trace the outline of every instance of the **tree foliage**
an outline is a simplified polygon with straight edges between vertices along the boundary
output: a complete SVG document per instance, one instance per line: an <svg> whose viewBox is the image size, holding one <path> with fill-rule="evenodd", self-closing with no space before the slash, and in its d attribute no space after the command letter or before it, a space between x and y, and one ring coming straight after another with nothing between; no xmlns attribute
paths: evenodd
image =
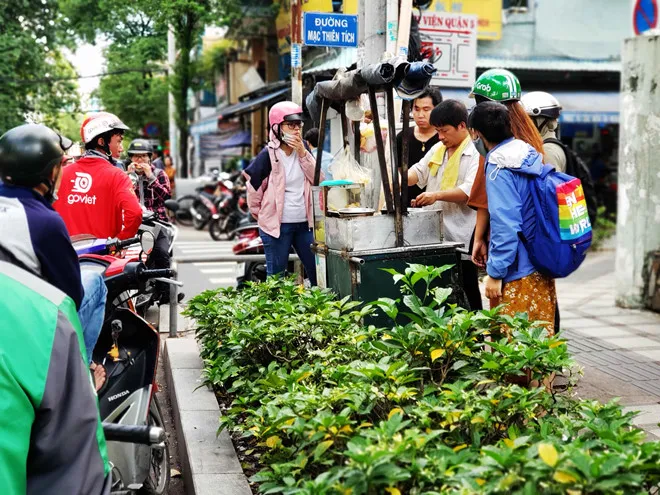
<svg viewBox="0 0 660 495"><path fill-rule="evenodd" d="M130 72L103 77L97 93L105 108L117 114L132 129L127 133L134 138L147 123L157 123L161 131L161 138L167 139L168 125L168 84L166 75L162 66L158 61L162 59L165 48L163 38L155 37L153 38L137 38L126 45L115 43L109 46L105 52L108 72L129 68L142 68L145 72Z"/></svg>
<svg viewBox="0 0 660 495"><path fill-rule="evenodd" d="M0 131L4 132L10 128L23 123L28 119L53 125L62 109L76 111L79 99L76 88L74 71L70 63L64 58L60 49L67 41L66 34L69 22L61 15L56 0L23 0L12 2L0 2L0 52L2 59L0 66Z"/></svg>

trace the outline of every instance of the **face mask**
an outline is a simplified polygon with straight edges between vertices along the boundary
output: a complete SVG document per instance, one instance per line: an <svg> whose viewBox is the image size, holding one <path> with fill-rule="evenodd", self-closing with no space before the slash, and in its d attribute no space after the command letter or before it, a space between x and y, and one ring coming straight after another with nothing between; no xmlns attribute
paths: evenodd
<svg viewBox="0 0 660 495"><path fill-rule="evenodd" d="M479 137L475 140L473 140L473 143L479 154L485 157L487 156L488 152L484 143L481 137Z"/></svg>

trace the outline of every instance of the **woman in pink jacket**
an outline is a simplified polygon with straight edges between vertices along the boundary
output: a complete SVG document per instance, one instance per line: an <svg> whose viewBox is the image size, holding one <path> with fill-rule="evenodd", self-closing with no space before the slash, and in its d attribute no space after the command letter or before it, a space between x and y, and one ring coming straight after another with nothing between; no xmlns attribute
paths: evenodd
<svg viewBox="0 0 660 495"><path fill-rule="evenodd" d="M281 274L286 270L290 248L293 246L301 261L312 285L316 285L315 259L311 247L313 240L312 228L313 222L311 187L314 179L315 161L313 157L303 144L302 133L303 109L291 101L276 103L269 111L270 141L243 173L247 180L247 195L250 212L258 221L260 235L264 245L268 276Z"/></svg>

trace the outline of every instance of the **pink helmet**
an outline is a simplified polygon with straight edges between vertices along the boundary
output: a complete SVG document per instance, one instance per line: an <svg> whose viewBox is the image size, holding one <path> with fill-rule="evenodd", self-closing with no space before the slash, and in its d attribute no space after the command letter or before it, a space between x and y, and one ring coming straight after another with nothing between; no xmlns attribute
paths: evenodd
<svg viewBox="0 0 660 495"><path fill-rule="evenodd" d="M303 109L298 105L290 101L283 101L272 106L269 112L269 121L271 129L274 125L278 125L285 121L301 121L304 119L303 114Z"/></svg>

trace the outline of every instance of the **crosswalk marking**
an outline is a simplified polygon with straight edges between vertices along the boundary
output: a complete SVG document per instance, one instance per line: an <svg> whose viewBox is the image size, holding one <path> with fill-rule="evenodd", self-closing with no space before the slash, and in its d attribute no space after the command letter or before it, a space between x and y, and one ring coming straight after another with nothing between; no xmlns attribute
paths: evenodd
<svg viewBox="0 0 660 495"><path fill-rule="evenodd" d="M237 262L220 262L206 261L204 262L196 262L191 264L200 272L202 278L207 280L209 285L216 287L227 287L236 285L236 278ZM215 255L225 256L234 254L232 250L234 243L226 241L215 241L210 240L186 241L176 242L175 247L175 255L184 256L208 256L212 258Z"/></svg>
<svg viewBox="0 0 660 495"><path fill-rule="evenodd" d="M221 267L215 268L200 268L200 272L204 273L205 274L234 274L236 271L235 265L236 264L232 263L232 266Z"/></svg>
<svg viewBox="0 0 660 495"><path fill-rule="evenodd" d="M210 278L209 280L211 284L226 286L230 286L235 285L236 281L237 280L233 277L224 277L220 278Z"/></svg>

